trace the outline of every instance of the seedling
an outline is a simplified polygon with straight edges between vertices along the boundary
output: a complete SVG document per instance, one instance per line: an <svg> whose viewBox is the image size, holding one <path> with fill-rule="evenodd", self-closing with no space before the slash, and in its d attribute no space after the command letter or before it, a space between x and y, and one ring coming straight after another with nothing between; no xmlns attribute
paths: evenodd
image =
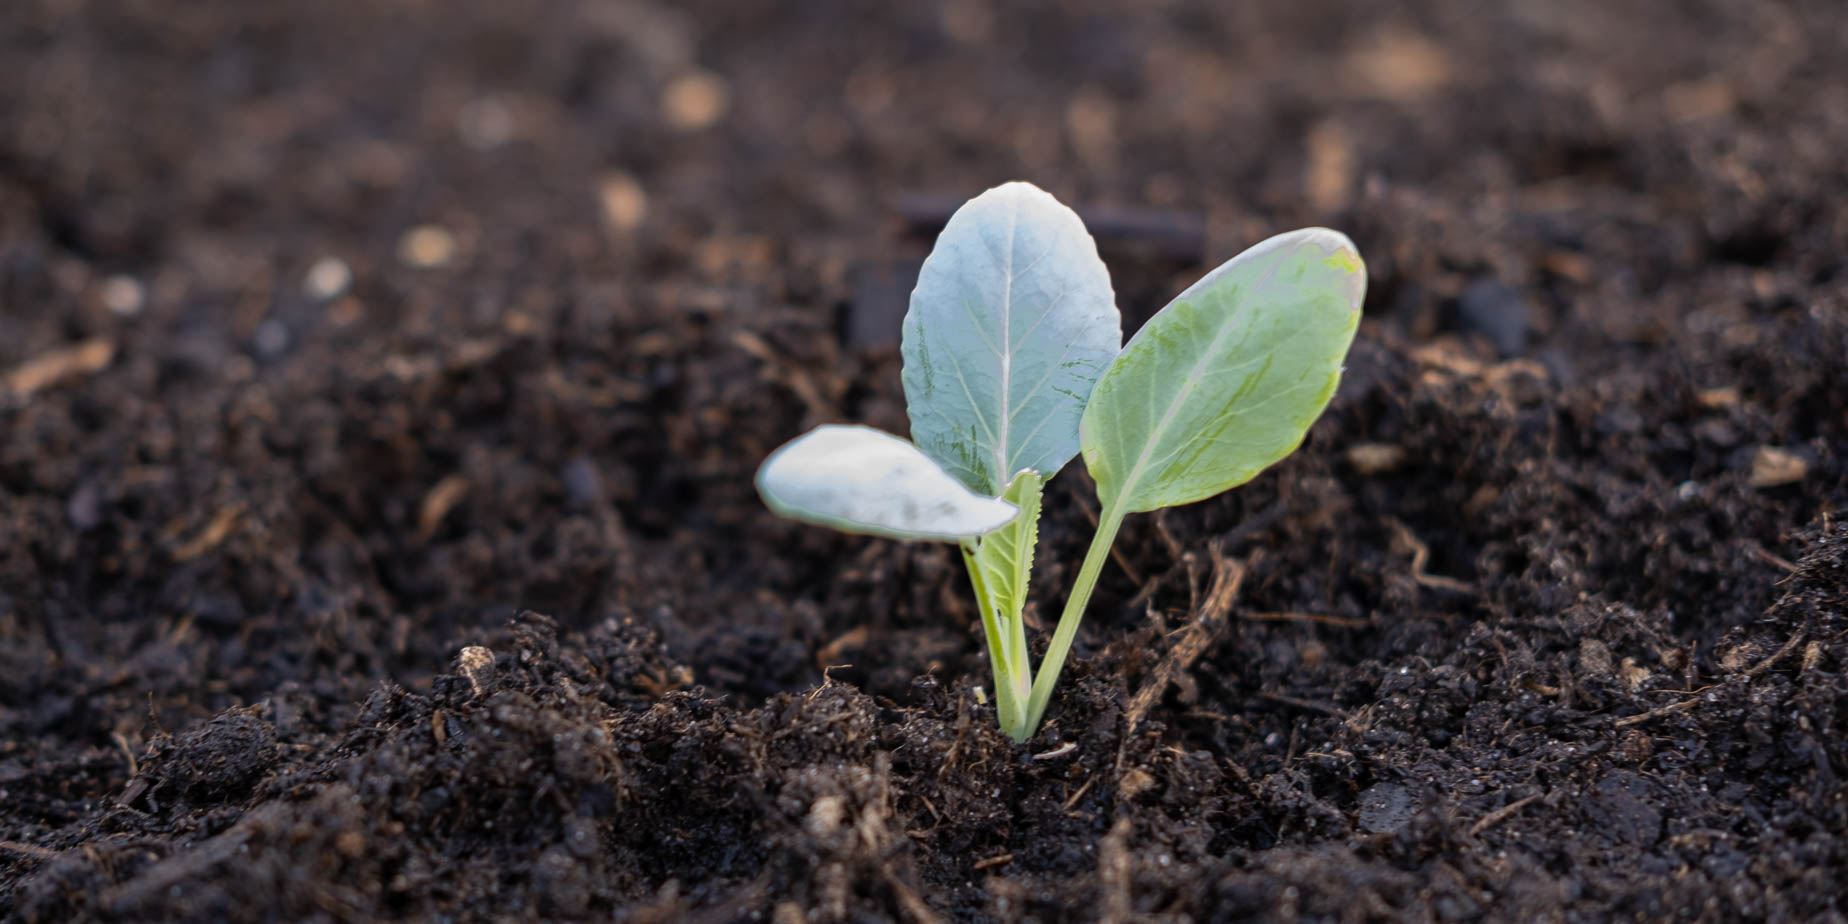
<svg viewBox="0 0 1848 924"><path fill-rule="evenodd" d="M1030 737L1042 718L1115 535L1127 515L1200 501L1243 483L1297 448L1334 393L1358 320L1366 273L1352 242L1338 232L1314 227L1275 236L1241 253L1186 289L1120 348L1120 321L1107 273L1078 215L1029 183L1010 183L979 195L954 213L922 268L902 330L903 381L914 444L871 428L833 425L817 428L771 454L757 474L758 489L773 512L851 532L959 543L979 607L993 671L998 724L1016 742ZM1080 451L1098 489L1099 524L1036 676L1033 672L1023 619L1044 483Z"/></svg>

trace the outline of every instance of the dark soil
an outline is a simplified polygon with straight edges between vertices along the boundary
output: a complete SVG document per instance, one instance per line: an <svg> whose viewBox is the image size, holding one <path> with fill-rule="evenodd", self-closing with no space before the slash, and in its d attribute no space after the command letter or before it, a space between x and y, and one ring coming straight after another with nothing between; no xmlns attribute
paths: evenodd
<svg viewBox="0 0 1848 924"><path fill-rule="evenodd" d="M11 0L0 16L0 916L10 920L1368 920L1848 920L1848 442L1848 8L1832 0L1358 4L850 3L99 3ZM1348 230L1372 269L1365 321L1341 393L1302 451L1233 494L1128 524L1045 729L1012 747L975 694L988 675L961 565L945 548L852 538L771 518L749 484L765 453L815 422L856 419L903 432L895 323L944 207L1008 178L1029 178L1079 206L1097 230L1127 318L1139 322L1200 272L1268 233L1312 223ZM1035 619L1055 612L1089 537L1090 487L1076 464L1048 492Z"/></svg>

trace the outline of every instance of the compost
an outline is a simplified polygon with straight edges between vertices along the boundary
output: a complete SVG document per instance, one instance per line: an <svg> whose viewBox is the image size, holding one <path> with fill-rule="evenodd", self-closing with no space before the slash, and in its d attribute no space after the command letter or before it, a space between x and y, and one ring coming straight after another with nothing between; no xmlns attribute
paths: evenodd
<svg viewBox="0 0 1848 924"><path fill-rule="evenodd" d="M13 921L440 920L1836 920L1848 913L1848 219L1848 9L1835 2L1279 3L849 3L119 3L17 0L0 17L0 918ZM851 420L906 431L895 336L918 261L958 201L1018 177L1074 202L1093 229L1132 328L1207 268L1277 230L1327 224L1356 240L1371 271L1364 321L1339 394L1301 451L1228 496L1128 522L1040 735L1016 747L995 730L979 626L954 549L843 536L771 517L750 485L760 459L814 423ZM1041 644L1090 535L1093 492L1076 464L1048 487L1031 616Z"/></svg>

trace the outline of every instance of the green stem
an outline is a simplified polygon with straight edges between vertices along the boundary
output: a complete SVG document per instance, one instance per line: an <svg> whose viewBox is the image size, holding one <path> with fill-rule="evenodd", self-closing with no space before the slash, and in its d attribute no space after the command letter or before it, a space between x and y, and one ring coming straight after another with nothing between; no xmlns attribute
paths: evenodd
<svg viewBox="0 0 1848 924"><path fill-rule="evenodd" d="M1003 731L1017 743L1022 743L1032 734L1033 726L1027 722L1029 695L1033 673L1030 649L1025 628L1024 612L1013 612L1010 623L1002 628L1009 632L1011 678L1015 685L1012 696L1017 706L1017 713L1009 723L1003 725Z"/></svg>
<svg viewBox="0 0 1848 924"><path fill-rule="evenodd" d="M1100 516L1100 521L1052 638L1033 683L1028 701L1024 734L1029 737L1037 728L1047 707L1104 563L1125 516L1123 512L1106 508Z"/></svg>
<svg viewBox="0 0 1848 924"><path fill-rule="evenodd" d="M1024 642L1024 632L1017 624L1022 620L1015 619L1015 634L1021 636L1017 647L1010 643L1009 632L1001 625L1002 616L991 607L991 600L975 559L974 548L971 543L963 543L962 549L966 567L970 577L981 618L994 681L997 721L1002 730L1017 742L1024 741L1029 733L1025 724L1027 680L1031 673Z"/></svg>

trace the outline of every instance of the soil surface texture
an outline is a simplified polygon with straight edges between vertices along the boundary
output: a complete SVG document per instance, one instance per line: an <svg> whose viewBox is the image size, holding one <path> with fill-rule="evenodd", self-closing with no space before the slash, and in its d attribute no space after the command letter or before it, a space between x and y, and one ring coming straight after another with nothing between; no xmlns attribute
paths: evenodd
<svg viewBox="0 0 1848 924"><path fill-rule="evenodd" d="M1749 920L1848 921L1848 7L1834 0L1278 2L590 3L7 1L0 13L0 920L211 921ZM1210 267L1275 231L1321 224L1349 232L1371 269L1364 321L1339 394L1300 452L1231 494L1127 523L1043 729L1020 747L995 730L979 623L954 549L844 536L771 517L750 484L758 461L812 424L850 420L905 432L895 335L920 258L957 202L1016 177L1073 202L1094 229L1130 328ZM1095 495L1078 463L1049 484L1030 617L1041 646L1090 537Z"/></svg>

